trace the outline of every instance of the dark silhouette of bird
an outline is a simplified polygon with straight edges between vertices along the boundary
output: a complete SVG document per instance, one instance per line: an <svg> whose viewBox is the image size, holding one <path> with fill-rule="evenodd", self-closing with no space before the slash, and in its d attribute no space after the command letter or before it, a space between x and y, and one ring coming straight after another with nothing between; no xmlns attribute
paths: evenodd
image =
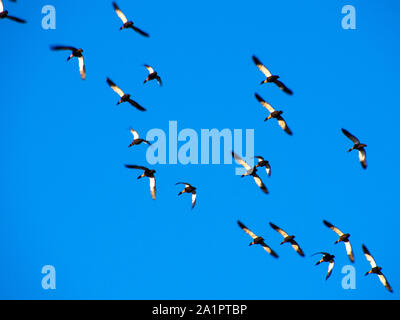
<svg viewBox="0 0 400 320"><path fill-rule="evenodd" d="M68 61L75 57L78 58L79 64L79 69L81 77L84 81L86 78L86 70L85 63L83 55L83 49L79 48L80 49L70 46L62 46L56 45L58 46L50 46L51 50L57 51L64 50L62 51L67 50L72 52L70 56L68 56L67 61Z"/></svg>
<svg viewBox="0 0 400 320"><path fill-rule="evenodd" d="M290 243L295 251L301 256L304 257L305 255L303 251L295 240L294 239L295 237L296 236L287 234L286 232L271 222L270 221L270 226L276 231L283 236L284 239L283 240L280 244L281 245L285 243Z"/></svg>
<svg viewBox="0 0 400 320"><path fill-rule="evenodd" d="M140 139L137 131L133 129L130 129L130 133L131 132L133 136L133 140L129 146L127 147L131 147L135 145L140 145L138 144L144 143L150 145L152 144L148 141L144 139Z"/></svg>
<svg viewBox="0 0 400 320"><path fill-rule="evenodd" d="M323 262L329 262L328 271L325 279L327 280L330 276L332 272L335 262L334 260L335 256L330 254L326 252L318 252L312 255L313 256L317 254L323 254L323 257L314 265L318 265Z"/></svg>
<svg viewBox="0 0 400 320"><path fill-rule="evenodd" d="M156 172L155 170L151 169L149 169L143 166L131 165L125 165L126 168L131 169L137 169L142 170L144 171L142 175L138 176L137 180L138 179L140 179L144 177L148 177L149 179L150 185L150 189L151 195L154 201L156 198L156 181L154 175Z"/></svg>
<svg viewBox="0 0 400 320"><path fill-rule="evenodd" d="M142 36L149 37L149 34L140 29L136 27L132 21L128 21L128 20L121 10L119 8L115 1L114 3L113 1L113 7L116 13L121 20L122 20L123 24L120 28L120 30L126 29L130 28L142 35Z"/></svg>
<svg viewBox="0 0 400 320"><path fill-rule="evenodd" d="M271 249L265 242L263 238L259 236L257 236L251 231L242 223L239 221L237 221L238 224L240 228L248 234L253 240L249 245L250 246L255 244L259 244L260 245L271 255L276 258L278 258L278 256L276 252Z"/></svg>
<svg viewBox="0 0 400 320"><path fill-rule="evenodd" d="M290 95L294 94L293 93L292 90L291 90L287 87L279 80L278 80L280 77L276 75L272 75L270 71L265 67L257 57L253 55L252 60L253 58L253 61L259 69L266 77L267 78L260 83L260 84L269 83L274 83L284 92Z"/></svg>
<svg viewBox="0 0 400 320"><path fill-rule="evenodd" d="M327 221L323 219L323 223L329 228L339 235L339 239L333 244L336 244L340 242L344 242L347 254L351 262L354 262L354 256L351 244L349 240L350 234L348 233L344 233L339 229L338 228Z"/></svg>
<svg viewBox="0 0 400 320"><path fill-rule="evenodd" d="M381 267L377 266L377 265L374 259L364 244L362 244L362 248L365 256L372 268L372 269L365 274L366 277L369 274L376 274L381 282L386 288L388 291L393 292L393 290L389 284L386 278L381 271L382 269Z"/></svg>
<svg viewBox="0 0 400 320"><path fill-rule="evenodd" d="M269 161L264 159L262 156L255 156L254 158L258 159L258 163L256 164L256 168L263 167L265 167L267 175L270 176L271 176L271 167Z"/></svg>
<svg viewBox="0 0 400 320"><path fill-rule="evenodd" d="M141 111L145 111L147 110L140 105L140 104L135 101L131 99L131 95L129 94L125 94L111 79L107 78L106 80L108 84L120 97L121 98L117 104L118 105L122 103L127 102L129 103L136 108Z"/></svg>
<svg viewBox="0 0 400 320"><path fill-rule="evenodd" d="M259 95L260 94L255 93L255 96L262 106L266 108L270 113L270 115L263 121L266 121L272 118L278 119L277 120L279 125L287 134L292 135L293 135L292 131L290 129L287 125L287 124L281 115L282 115L283 111L277 111Z"/></svg>
<svg viewBox="0 0 400 320"><path fill-rule="evenodd" d="M179 196L184 193L191 193L192 195L192 209L193 209L196 203L197 196L196 187L194 187L188 183L184 182L179 182L175 184L177 185L182 184L186 185L185 186L184 190L180 191L178 195Z"/></svg>
<svg viewBox="0 0 400 320"><path fill-rule="evenodd" d="M6 10L4 10L4 5L2 0L0 0L0 20L3 19L7 19L20 23L26 23L26 20L9 15L9 12Z"/></svg>
<svg viewBox="0 0 400 320"><path fill-rule="evenodd" d="M246 169L246 173L242 175L241 176L241 177L248 176L252 176L257 185L263 192L267 194L269 193L268 190L261 179L257 174L257 168L255 167L251 167L238 155L234 152L232 150L232 155L235 160Z"/></svg>
<svg viewBox="0 0 400 320"><path fill-rule="evenodd" d="M367 145L362 143L353 135L345 129L341 128L343 129L341 129L344 135L348 138L354 143L353 147L348 150L348 152L352 151L353 150L358 150L359 156L359 160L363 168L366 169L367 167L366 156L366 152L364 148L368 146Z"/></svg>
<svg viewBox="0 0 400 320"><path fill-rule="evenodd" d="M162 85L162 81L160 77L156 71L150 66L145 64L144 66L145 66L149 73L148 77L144 80L144 84L149 81L153 80L157 80L158 83L161 87Z"/></svg>

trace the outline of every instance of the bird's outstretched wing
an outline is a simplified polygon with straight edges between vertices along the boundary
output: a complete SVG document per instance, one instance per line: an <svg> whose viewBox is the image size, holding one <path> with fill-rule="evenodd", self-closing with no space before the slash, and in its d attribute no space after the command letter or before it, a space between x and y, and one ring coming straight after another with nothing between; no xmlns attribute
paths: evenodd
<svg viewBox="0 0 400 320"><path fill-rule="evenodd" d="M130 129L131 134L132 133L134 141L135 140L139 139L139 135L137 131L133 129Z"/></svg>
<svg viewBox="0 0 400 320"><path fill-rule="evenodd" d="M114 91L121 97L123 97L125 95L123 91L110 79L108 77L106 80L108 84L112 89Z"/></svg>
<svg viewBox="0 0 400 320"><path fill-rule="evenodd" d="M277 118L279 126L288 134L291 135L293 135L292 131L291 130L288 126L286 122L283 117L280 116L278 117Z"/></svg>
<svg viewBox="0 0 400 320"><path fill-rule="evenodd" d="M284 92L290 95L294 94L293 93L293 91L287 87L279 80L275 80L274 83Z"/></svg>
<svg viewBox="0 0 400 320"><path fill-rule="evenodd" d="M344 233L336 227L327 221L325 220L323 220L323 222L326 226L332 230L340 236L342 236Z"/></svg>
<svg viewBox="0 0 400 320"><path fill-rule="evenodd" d="M246 170L251 170L251 167L238 155L233 151L232 150L232 155L236 161L238 163L243 166Z"/></svg>
<svg viewBox="0 0 400 320"><path fill-rule="evenodd" d="M256 239L257 237L254 233L245 226L242 222L238 221L237 222L238 224L241 229L249 235L252 239Z"/></svg>
<svg viewBox="0 0 400 320"><path fill-rule="evenodd" d="M293 248L300 256L304 257L305 255L303 251L298 244L293 238L290 242Z"/></svg>
<svg viewBox="0 0 400 320"><path fill-rule="evenodd" d="M379 279L384 286L385 286L388 291L393 292L393 290L387 280L385 276L380 272L377 274Z"/></svg>
<svg viewBox="0 0 400 320"><path fill-rule="evenodd" d="M357 144L361 142L357 139L359 138L357 138L348 131L347 130L342 128L343 129L341 129L344 135L348 138L355 144Z"/></svg>
<svg viewBox="0 0 400 320"><path fill-rule="evenodd" d="M263 241L262 240L261 244L265 251L266 251L271 255L276 258L278 258L279 257L276 252Z"/></svg>
<svg viewBox="0 0 400 320"><path fill-rule="evenodd" d="M64 50L68 50L73 51L78 50L75 47L69 46L55 45L50 47L52 51L53 50L55 51Z"/></svg>
<svg viewBox="0 0 400 320"><path fill-rule="evenodd" d="M113 2L113 7L115 11L118 16L122 21L124 24L129 21L128 20L121 10L119 8L117 4L115 3L117 2Z"/></svg>
<svg viewBox="0 0 400 320"><path fill-rule="evenodd" d="M140 29L133 25L129 27L133 28L132 29L140 34L145 37L149 37L149 34L146 32Z"/></svg>
<svg viewBox="0 0 400 320"><path fill-rule="evenodd" d="M272 228L285 238L286 237L289 235L282 229L277 226L271 222L269 223Z"/></svg>
<svg viewBox="0 0 400 320"><path fill-rule="evenodd" d="M192 209L193 209L196 203L197 196L197 192L196 191L192 191Z"/></svg>
<svg viewBox="0 0 400 320"><path fill-rule="evenodd" d="M253 173L253 176L254 180L259 188L265 193L268 194L269 192L267 188L264 184L260 177L255 173Z"/></svg>
<svg viewBox="0 0 400 320"><path fill-rule="evenodd" d="M156 181L154 177L150 177L149 180L150 186L150 190L152 198L154 201L156 198Z"/></svg>
<svg viewBox="0 0 400 320"><path fill-rule="evenodd" d="M85 80L86 78L86 69L85 65L84 58L85 57L81 56L79 58L78 56L79 66L80 74L82 79Z"/></svg>
<svg viewBox="0 0 400 320"><path fill-rule="evenodd" d="M260 103L260 104L266 108L270 113L274 112L275 110L272 106L263 99L259 94L255 93L256 100L257 99Z"/></svg>
<svg viewBox="0 0 400 320"><path fill-rule="evenodd" d="M272 74L270 72L262 63L254 54L252 57L253 61L259 69L267 78L271 76Z"/></svg>
<svg viewBox="0 0 400 320"><path fill-rule="evenodd" d="M131 99L129 99L128 102L133 106L139 110L142 111L146 111L146 109L140 105L140 104L135 101Z"/></svg>
<svg viewBox="0 0 400 320"><path fill-rule="evenodd" d="M366 152L364 148L362 148L358 150L359 158L361 165L365 170L367 167L366 156Z"/></svg>
<svg viewBox="0 0 400 320"><path fill-rule="evenodd" d="M362 248L365 256L367 260L370 264L372 268L375 268L377 265L373 257L370 253L366 246L363 244L362 243Z"/></svg>
<svg viewBox="0 0 400 320"><path fill-rule="evenodd" d="M125 167L129 169L138 169L146 171L149 170L149 169L143 166L133 165L129 165L125 164Z"/></svg>
<svg viewBox="0 0 400 320"><path fill-rule="evenodd" d="M27 21L23 19L16 17L8 15L5 17L13 21L20 23L26 23Z"/></svg>
<svg viewBox="0 0 400 320"><path fill-rule="evenodd" d="M351 262L354 262L354 255L353 250L351 244L349 240L345 241L344 240L346 251L346 252Z"/></svg>
<svg viewBox="0 0 400 320"><path fill-rule="evenodd" d="M333 270L333 268L335 264L334 260L330 260L332 261L329 261L328 271L326 277L326 281L329 278Z"/></svg>

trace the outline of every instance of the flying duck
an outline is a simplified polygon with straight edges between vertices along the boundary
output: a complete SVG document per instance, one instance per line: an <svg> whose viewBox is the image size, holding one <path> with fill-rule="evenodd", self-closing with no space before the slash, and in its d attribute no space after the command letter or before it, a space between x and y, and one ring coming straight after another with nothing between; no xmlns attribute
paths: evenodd
<svg viewBox="0 0 400 320"><path fill-rule="evenodd" d="M128 21L128 20L121 10L119 8L116 3L117 2L113 2L113 7L116 13L121 20L122 20L123 24L120 28L120 30L130 28L134 30L143 36L148 37L149 37L149 34L140 29L136 27L132 21Z"/></svg>
<svg viewBox="0 0 400 320"><path fill-rule="evenodd" d="M305 255L303 251L295 240L294 241L295 236L293 235L289 235L283 230L271 222L269 223L272 228L284 237L283 241L280 243L281 245L285 243L290 243L295 251L301 256L304 257Z"/></svg>
<svg viewBox="0 0 400 320"><path fill-rule="evenodd" d="M149 81L154 80L156 79L159 85L162 86L162 81L160 77L156 71L150 66L145 64L145 68L148 70L149 74L147 78L145 79L144 84Z"/></svg>
<svg viewBox="0 0 400 320"><path fill-rule="evenodd" d="M106 80L108 84L120 97L121 98L117 104L118 105L124 102L128 102L133 106L139 110L142 111L146 111L146 109L144 108L139 104L135 101L130 98L132 96L129 94L125 94L111 79L107 78Z"/></svg>
<svg viewBox="0 0 400 320"><path fill-rule="evenodd" d="M278 258L278 256L275 251L274 251L265 243L263 238L259 236L257 236L251 231L242 223L239 221L237 221L239 227L249 235L251 236L253 240L249 245L250 246L255 244L259 244L271 255L276 258Z"/></svg>
<svg viewBox="0 0 400 320"><path fill-rule="evenodd" d="M148 141L144 139L140 139L137 131L133 129L130 129L130 133L131 132L133 136L133 140L129 146L127 147L131 147L135 145L140 145L138 144L144 143L150 145L152 144Z"/></svg>
<svg viewBox="0 0 400 320"><path fill-rule="evenodd" d="M343 232L333 225L327 221L323 219L323 223L329 228L339 235L339 239L333 244L336 244L340 242L344 242L347 254L351 262L354 262L354 256L351 244L349 240L350 234L348 233L344 234Z"/></svg>
<svg viewBox="0 0 400 320"><path fill-rule="evenodd" d="M279 76L275 75L272 75L270 71L265 67L257 57L253 55L252 60L253 58L253 61L259 69L266 77L267 78L260 83L260 84L269 83L275 83L281 90L290 95L294 93L288 88L279 80Z"/></svg>
<svg viewBox="0 0 400 320"><path fill-rule="evenodd" d="M365 274L365 276L372 273L378 275L379 279L384 286L385 286L388 291L393 292L393 290L389 284L385 276L381 273L382 268L378 266L377 265L374 259L364 244L363 243L362 248L366 258L369 262L372 268L372 269Z"/></svg>
<svg viewBox="0 0 400 320"><path fill-rule="evenodd" d="M263 121L266 121L272 118L278 119L277 120L279 125L287 134L291 135L293 134L292 132L281 115L282 115L283 111L277 111L259 95L255 92L255 96L262 106L266 108L270 113L270 115Z"/></svg>
<svg viewBox="0 0 400 320"><path fill-rule="evenodd" d="M151 195L154 201L156 198L156 181L154 175L156 172L155 170L151 170L143 166L131 165L125 165L126 168L131 169L139 169L144 171L145 172L136 179L139 179L143 177L149 177Z"/></svg>
<svg viewBox="0 0 400 320"><path fill-rule="evenodd" d="M318 265L323 262L329 262L328 271L326 276L326 280L329 278L332 272L335 262L334 260L335 256L325 252L318 252L312 255L313 256L317 254L323 254L323 257L314 265Z"/></svg>
<svg viewBox="0 0 400 320"><path fill-rule="evenodd" d="M78 49L74 47L70 46L51 46L51 50L57 51L64 50L68 50L72 51L71 55L67 58L67 62L68 61L75 57L78 58L79 64L79 68L80 74L82 79L85 80L86 76L86 71L84 59L83 54L83 49L80 48Z"/></svg>
<svg viewBox="0 0 400 320"><path fill-rule="evenodd" d="M265 167L268 176L271 176L271 167L268 160L265 160L263 157L259 156L255 156L254 158L258 159L258 163L256 164L256 168L261 167Z"/></svg>
<svg viewBox="0 0 400 320"><path fill-rule="evenodd" d="M0 0L0 19L6 19L6 18L19 23L26 23L26 20L21 19L13 16L10 16L7 10L4 10L4 7L3 2L4 1Z"/></svg>
<svg viewBox="0 0 400 320"><path fill-rule="evenodd" d="M344 135L348 138L354 143L353 147L348 150L348 152L349 152L355 149L358 150L360 163L365 170L367 167L366 156L366 152L364 148L368 146L365 144L360 143L360 141L353 135L345 129L341 128L343 129L341 129Z"/></svg>
<svg viewBox="0 0 400 320"><path fill-rule="evenodd" d="M255 167L251 167L238 155L234 152L232 150L232 155L235 160L246 169L246 173L241 176L242 177L247 176L251 176L255 179L254 180L258 186L263 192L267 194L269 193L268 190L261 179L257 174L257 168Z"/></svg>
<svg viewBox="0 0 400 320"><path fill-rule="evenodd" d="M190 183L183 182L179 182L175 184L177 185L182 184L186 185L185 186L184 190L181 191L178 195L178 196L184 193L191 193L192 195L192 209L193 209L196 203L197 194L196 192L196 188L189 184Z"/></svg>

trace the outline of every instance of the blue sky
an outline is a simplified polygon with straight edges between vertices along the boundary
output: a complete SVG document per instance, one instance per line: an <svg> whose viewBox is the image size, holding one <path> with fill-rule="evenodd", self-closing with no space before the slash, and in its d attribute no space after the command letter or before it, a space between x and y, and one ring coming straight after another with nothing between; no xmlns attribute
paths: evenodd
<svg viewBox="0 0 400 320"><path fill-rule="evenodd" d="M395 1L254 1L248 4L241 1L167 1L137 2L119 0L118 4L128 17L152 36L147 40L131 30L118 31L121 23L112 8L111 1L20 1L14 3L4 0L6 8L14 15L29 20L26 26L2 19L0 144L3 154L1 158L0 245L0 299L19 299L399 299L400 285L399 273L400 253L395 247L399 223L398 182L397 119L400 115L397 93L399 85L399 3ZM272 178L260 173L271 193L265 196L251 180L234 175L235 165L155 165L158 188L157 201L150 199L147 180L135 180L140 173L124 169L124 163L146 165L146 147L126 148L131 141L130 126L144 134L155 127L168 131L168 121L178 121L178 129L243 129L255 129L255 152L271 161ZM334 245L337 236L321 223L324 218L350 234L355 253L356 290L342 290L342 267L349 264L343 244ZM263 121L267 114L254 98L255 91L283 112L295 135L288 137L275 123ZM250 59L254 53L295 92L288 97L273 85L258 86L263 77ZM83 48L87 66L87 80L80 80L76 61L65 62L68 53L49 51L49 45L64 44ZM394 294L387 292L376 276L363 277L370 268L361 251L361 243L366 244L392 285ZM339 131L343 126L367 144L368 170L362 170L355 153L345 153L352 143ZM105 83L106 76L111 78L149 111L142 113L127 105L115 106L119 98ZM251 239L235 224L238 219L258 234L281 256L276 261L259 247L247 247ZM295 236L307 255L302 259L288 246L280 246L281 237L268 226L270 220ZM336 255L336 265L330 280L324 281L327 265L313 266L319 257L310 257L315 251L327 251ZM198 188L198 206L191 212L189 196L176 197L181 188L174 183L187 180ZM43 30L41 8L49 3L57 9L57 30ZM357 30L343 30L341 8L349 3L357 9ZM45 264L56 267L57 290L43 290L41 269ZM153 65L165 82L161 89L154 83L142 84L147 74L143 63Z"/></svg>

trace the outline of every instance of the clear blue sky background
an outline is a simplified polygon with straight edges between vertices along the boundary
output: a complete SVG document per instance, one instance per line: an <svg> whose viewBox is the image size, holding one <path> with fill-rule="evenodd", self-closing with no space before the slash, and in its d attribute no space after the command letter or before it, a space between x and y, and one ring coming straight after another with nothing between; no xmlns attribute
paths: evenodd
<svg viewBox="0 0 400 320"><path fill-rule="evenodd" d="M247 3L240 1L117 1L122 10L152 37L146 39L131 30L119 31L121 23L112 8L111 1L19 1L15 3L3 0L10 13L28 20L28 25L20 25L7 20L0 21L1 43L0 173L1 177L0 230L0 298L70 299L398 299L400 290L400 254L396 246L399 223L399 176L397 147L399 108L399 24L400 4L396 1L254 1ZM131 125L144 135L152 128L168 129L169 120L178 120L178 129L255 129L255 151L271 161L272 177L263 176L271 195L265 196L251 180L234 175L235 165L157 165L158 197L155 202L150 198L147 180L135 180L140 173L124 169L123 163L145 164L146 146L129 149ZM341 268L349 263L342 244L334 245L337 236L321 223L324 218L350 233L355 252L356 290L343 290ZM263 122L266 113L253 96L256 91L273 105L282 110L295 135L289 137L273 122ZM254 53L295 92L288 97L273 85L258 86L263 77L250 59ZM49 51L49 45L63 44L83 47L87 65L87 81L80 80L76 61L65 62L68 53ZM376 276L363 277L370 268L361 251L362 242L367 245L394 289L394 295L387 292ZM128 105L115 106L118 96L104 83L107 75L149 110L143 114ZM343 126L367 144L368 170L362 170L356 153L345 153L352 143L339 131ZM276 261L259 247L247 247L251 239L235 224L238 219L263 237L281 256ZM306 258L299 257L288 245L280 246L281 237L268 226L270 220L294 235L306 252ZM330 279L325 281L327 265L313 266L319 257L309 257L315 251L329 251L336 255L336 266ZM52 3L57 11L57 30L48 31L41 29L41 7ZM173 185L182 179L198 187L198 206L191 212L189 196L176 197L181 188ZM55 265L57 273L57 289L45 291L41 286L41 267L48 264ZM354 5L357 11L357 30L343 30L341 8L347 4ZM166 86L159 88L156 83L142 84L147 72L142 63L152 64L163 78Z"/></svg>

